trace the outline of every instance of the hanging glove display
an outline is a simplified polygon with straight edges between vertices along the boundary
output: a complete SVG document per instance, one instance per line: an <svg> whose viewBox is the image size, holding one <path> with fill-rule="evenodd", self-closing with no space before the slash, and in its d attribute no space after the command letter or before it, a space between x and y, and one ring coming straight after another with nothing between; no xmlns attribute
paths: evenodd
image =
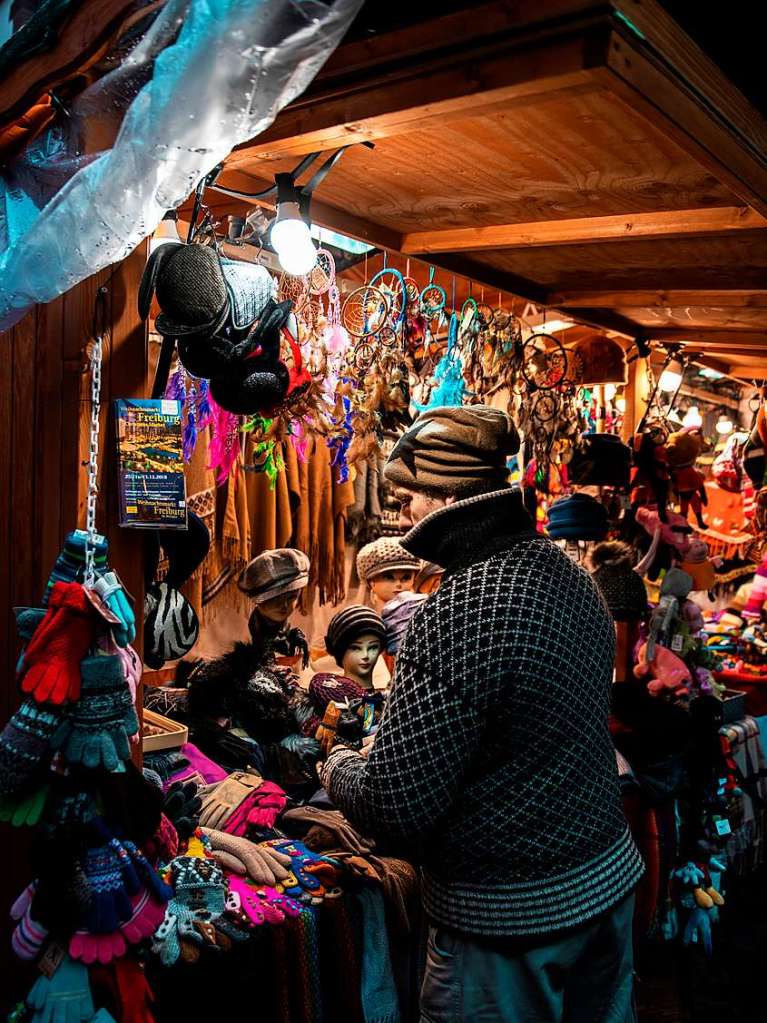
<svg viewBox="0 0 767 1023"><path fill-rule="evenodd" d="M279 850L257 845L247 839L203 827L203 832L210 841L213 858L226 870L239 875L246 875L255 883L261 885L274 885L288 878L291 858Z"/></svg>
<svg viewBox="0 0 767 1023"><path fill-rule="evenodd" d="M120 579L113 570L102 574L94 584L93 589L119 620L120 624L115 626L112 631L116 642L120 647L127 647L136 637L135 616L133 609Z"/></svg>
<svg viewBox="0 0 767 1023"><path fill-rule="evenodd" d="M235 771L204 796L200 816L200 825L216 830L222 830L233 814L252 794L264 784L262 777L255 772Z"/></svg>
<svg viewBox="0 0 767 1023"><path fill-rule="evenodd" d="M86 551L89 539L88 531L78 529L67 534L63 547L57 559L48 581L44 598L42 602L44 606L48 605L53 587L58 582L83 582L85 577L86 563ZM94 571L99 572L107 571L108 544L106 538L96 533L95 527L90 539L90 548L93 554Z"/></svg>
<svg viewBox="0 0 767 1023"><path fill-rule="evenodd" d="M92 1020L95 1013L86 966L65 956L57 968L50 977L39 976L25 1000L32 1011L31 1023L78 1023Z"/></svg>
<svg viewBox="0 0 767 1023"><path fill-rule="evenodd" d="M51 702L57 705L79 699L81 681L80 664L93 643L98 619L93 607L80 583L56 583L52 589L47 613L38 626L24 653L21 686L23 692L31 695L39 702Z"/></svg>
<svg viewBox="0 0 767 1023"><path fill-rule="evenodd" d="M138 720L131 699L121 659L116 656L93 656L82 661L82 697L63 721L52 740L53 748L60 749L71 763L80 763L89 768L103 767L109 771L119 770L122 762L130 759L129 736L138 731Z"/></svg>

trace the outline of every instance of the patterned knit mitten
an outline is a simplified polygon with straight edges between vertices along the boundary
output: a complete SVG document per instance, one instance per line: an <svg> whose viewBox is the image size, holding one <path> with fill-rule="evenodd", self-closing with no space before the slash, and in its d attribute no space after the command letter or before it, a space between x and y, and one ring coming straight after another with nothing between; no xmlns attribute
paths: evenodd
<svg viewBox="0 0 767 1023"><path fill-rule="evenodd" d="M80 663L86 655L94 640L97 618L96 613L80 583L57 583L52 590L47 614L38 626L24 653L21 686L23 693L32 694L37 701L57 704L78 700L80 693Z"/></svg>
<svg viewBox="0 0 767 1023"><path fill-rule="evenodd" d="M138 731L138 720L131 699L121 660L116 656L97 656L86 658L82 663L82 696L53 737L54 748L61 749L70 763L80 763L89 768L103 767L109 771L119 770L121 763L130 759L129 736Z"/></svg>

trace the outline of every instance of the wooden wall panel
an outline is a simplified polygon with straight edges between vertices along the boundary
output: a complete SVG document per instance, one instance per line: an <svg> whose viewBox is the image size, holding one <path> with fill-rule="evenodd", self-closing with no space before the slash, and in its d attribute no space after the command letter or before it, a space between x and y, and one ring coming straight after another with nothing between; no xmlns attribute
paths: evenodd
<svg viewBox="0 0 767 1023"><path fill-rule="evenodd" d="M110 401L115 397L138 397L147 395L147 346L145 325L137 318L136 293L146 257L145 243L119 266L94 276L54 302L34 309L12 329L0 334L0 611L0 727L20 702L14 671L18 648L12 610L15 605L37 605L66 532L85 523L86 468L90 414L90 396L86 351L92 330L94 300L98 286L107 287L107 325L102 390L100 481L97 527L109 537L111 563L135 598L139 620L143 604L143 544L140 532L120 530L116 523L116 463ZM34 975L12 958L6 909L28 880L26 858L29 834L0 825L0 842L5 852L0 882L0 1015L3 1019L13 1000L23 997Z"/></svg>

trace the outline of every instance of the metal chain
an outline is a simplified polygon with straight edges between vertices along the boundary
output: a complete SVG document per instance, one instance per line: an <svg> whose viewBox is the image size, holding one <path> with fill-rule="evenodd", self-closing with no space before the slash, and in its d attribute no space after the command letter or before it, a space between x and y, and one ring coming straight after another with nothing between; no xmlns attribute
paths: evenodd
<svg viewBox="0 0 767 1023"><path fill-rule="evenodd" d="M98 471L99 435L102 356L103 337L99 333L92 343L90 356L91 392L91 417L89 451L86 523L85 568L84 580L86 587L92 587L95 582L95 551L97 534L96 527L96 508L98 493Z"/></svg>

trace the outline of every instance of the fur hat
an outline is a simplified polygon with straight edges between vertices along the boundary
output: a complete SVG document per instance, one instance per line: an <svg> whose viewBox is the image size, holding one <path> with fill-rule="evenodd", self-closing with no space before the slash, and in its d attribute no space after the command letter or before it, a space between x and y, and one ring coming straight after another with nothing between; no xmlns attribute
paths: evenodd
<svg viewBox="0 0 767 1023"><path fill-rule="evenodd" d="M342 667L343 659L349 647L362 635L371 634L378 637L383 642L385 634L385 627L382 619L374 610L362 605L350 605L339 612L331 619L325 639L326 650L336 661L338 665Z"/></svg>
<svg viewBox="0 0 767 1023"><path fill-rule="evenodd" d="M240 574L237 585L240 590L246 593L257 605L282 594L303 589L308 584L310 561L306 554L299 550L288 548L283 548L263 552L249 562Z"/></svg>
<svg viewBox="0 0 767 1023"><path fill-rule="evenodd" d="M478 485L484 485L491 489L501 489L508 485L507 458L518 452L520 444L518 432L507 414L488 405L440 406L426 410L401 437L391 452L384 471L385 477L390 483L414 490L435 490L447 496L467 496Z"/></svg>
<svg viewBox="0 0 767 1023"><path fill-rule="evenodd" d="M366 582L383 573L398 570L417 572L420 566L420 560L406 551L395 537L382 537L361 548L357 555L356 561L357 573L360 579Z"/></svg>
<svg viewBox="0 0 767 1023"><path fill-rule="evenodd" d="M596 545L591 553L592 575L615 621L621 622L642 620L647 617L648 605L648 597L644 581L633 568L633 556L631 547L624 543L608 541Z"/></svg>

